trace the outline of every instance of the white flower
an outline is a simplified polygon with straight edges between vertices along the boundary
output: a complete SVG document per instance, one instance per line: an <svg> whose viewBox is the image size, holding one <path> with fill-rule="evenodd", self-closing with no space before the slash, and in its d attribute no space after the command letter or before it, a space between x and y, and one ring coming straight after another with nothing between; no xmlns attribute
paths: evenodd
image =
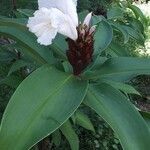
<svg viewBox="0 0 150 150"><path fill-rule="evenodd" d="M57 9L53 8L49 9L45 8L41 8L41 9L37 11L34 13L34 17L30 18L28 22L28 23L27 27L28 26L30 31L34 33L35 33L35 34L38 38L38 42L41 44L47 45L51 44L52 40L53 39L54 39L58 31L58 29L59 23L57 18L53 16L60 16L61 14L61 12Z"/></svg>
<svg viewBox="0 0 150 150"><path fill-rule="evenodd" d="M39 9L43 7L50 9L51 8L56 8L58 9L63 13L69 16L72 21L76 27L78 24L78 19L76 6L76 2L75 1L77 0L38 0Z"/></svg>
<svg viewBox="0 0 150 150"><path fill-rule="evenodd" d="M37 42L43 45L50 45L57 34L58 33L62 34L72 39L72 40L76 40L78 37L77 29L78 23L78 19L77 10L76 5L77 7L77 0L38 0L39 9L35 12L33 17L30 17L28 22L27 26L31 32L33 32L38 38ZM87 26L89 26L92 14L91 12L90 14L88 14L84 22Z"/></svg>

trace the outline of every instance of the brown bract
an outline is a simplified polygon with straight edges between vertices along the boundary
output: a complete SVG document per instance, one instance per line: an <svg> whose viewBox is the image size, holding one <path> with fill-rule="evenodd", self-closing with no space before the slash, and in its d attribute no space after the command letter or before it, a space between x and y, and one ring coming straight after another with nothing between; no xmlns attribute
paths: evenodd
<svg viewBox="0 0 150 150"><path fill-rule="evenodd" d="M74 75L80 75L82 72L92 61L93 50L94 40L93 35L94 37L94 30L85 25L80 24L77 28L78 34L78 39L75 41L69 38L67 39L69 50L67 52L67 56L69 61L73 68L73 71Z"/></svg>

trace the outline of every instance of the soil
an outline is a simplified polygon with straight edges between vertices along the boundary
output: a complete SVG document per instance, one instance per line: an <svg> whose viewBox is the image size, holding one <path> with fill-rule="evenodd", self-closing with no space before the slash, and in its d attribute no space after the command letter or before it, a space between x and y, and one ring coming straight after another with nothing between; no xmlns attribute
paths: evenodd
<svg viewBox="0 0 150 150"><path fill-rule="evenodd" d="M150 76L148 75L143 75L139 76L135 78L131 81L131 83L135 88L137 90L140 92L141 96L131 96L131 100L132 99L134 104L140 109L143 111L150 112Z"/></svg>

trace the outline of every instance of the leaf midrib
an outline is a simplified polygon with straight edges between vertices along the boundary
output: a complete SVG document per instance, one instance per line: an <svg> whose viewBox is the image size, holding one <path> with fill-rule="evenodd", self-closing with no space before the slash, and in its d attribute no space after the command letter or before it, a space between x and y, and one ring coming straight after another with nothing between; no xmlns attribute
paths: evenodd
<svg viewBox="0 0 150 150"><path fill-rule="evenodd" d="M19 132L19 136L17 136L17 143L19 143L15 145L17 148L17 145L20 144L20 141L23 141L22 137L26 137L25 134L26 136L29 130L30 130L31 126L34 122L34 121L40 116L36 114L40 114L44 107L47 103L47 102L49 99L49 97L52 97L56 95L60 90L63 86L65 84L69 81L70 78L72 78L72 75L71 75L65 79L61 84L59 83L60 86L54 90L51 94L46 97L48 98L45 98L45 100L42 105L41 107L40 105L30 118L29 120L31 120L29 123L29 124L26 129L25 127L22 131L23 132ZM62 123L58 122L60 121L57 121L54 119L57 123L57 125L58 123L60 127ZM22 136L23 135L25 136Z"/></svg>

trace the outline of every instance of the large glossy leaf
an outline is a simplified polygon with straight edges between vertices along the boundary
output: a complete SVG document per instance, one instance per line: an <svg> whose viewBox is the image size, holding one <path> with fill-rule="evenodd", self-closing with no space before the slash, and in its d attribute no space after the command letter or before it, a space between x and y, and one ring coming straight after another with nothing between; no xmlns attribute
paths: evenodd
<svg viewBox="0 0 150 150"><path fill-rule="evenodd" d="M85 104L86 104L97 112L112 128L116 133L117 134L124 149L125 150L147 150L148 147L150 147L150 143L149 141L150 137L150 133L148 128L144 120L135 108L127 99L122 93L117 90L114 89L110 86L106 84L102 84L100 85L94 85L89 87L89 90L87 95L87 99L85 100Z"/></svg>
<svg viewBox="0 0 150 150"><path fill-rule="evenodd" d="M101 22L97 24L96 33L95 31L94 40L95 40L94 45L94 52L95 54L99 54L108 47L109 44L111 43L113 35L113 31L111 25L110 27L109 23L103 20Z"/></svg>
<svg viewBox="0 0 150 150"><path fill-rule="evenodd" d="M87 82L78 79L72 75L61 72L54 68L46 65L38 69L23 81L14 94L11 99L5 111L0 129L0 150L26 150L61 126L74 112L78 108L82 101L85 95L87 87Z"/></svg>
<svg viewBox="0 0 150 150"><path fill-rule="evenodd" d="M110 77L110 78L114 76L118 77L125 74L127 76L133 76L131 77L141 74L150 74L150 67L149 69L150 63L150 59L144 58L126 57L119 57L115 58L111 58L107 60L104 64L99 66L99 68L97 67L95 71L87 73L86 72L87 77L93 78L93 79L95 78Z"/></svg>
<svg viewBox="0 0 150 150"><path fill-rule="evenodd" d="M62 132L64 136L65 136L69 143L71 148L71 150L79 150L79 139L72 126L69 120L63 124L60 128L60 129Z"/></svg>

